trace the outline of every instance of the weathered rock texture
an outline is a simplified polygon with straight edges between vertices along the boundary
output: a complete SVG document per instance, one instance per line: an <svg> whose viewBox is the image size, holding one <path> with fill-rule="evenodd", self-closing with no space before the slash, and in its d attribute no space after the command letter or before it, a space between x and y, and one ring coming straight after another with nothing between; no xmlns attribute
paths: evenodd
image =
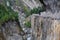
<svg viewBox="0 0 60 40"><path fill-rule="evenodd" d="M45 4L48 10L49 9L51 12L56 13L54 12L59 12L60 10L60 0L43 0L43 1Z"/></svg>
<svg viewBox="0 0 60 40"><path fill-rule="evenodd" d="M58 20L48 17L43 17L39 15L36 15L34 14L31 19L32 24L31 22L32 26L32 32L33 40L60 40L60 20Z"/></svg>
<svg viewBox="0 0 60 40"><path fill-rule="evenodd" d="M33 40L60 40L60 0L41 0L45 3L46 7L46 11L41 13L41 15L36 14L32 15L31 20L32 32Z"/></svg>
<svg viewBox="0 0 60 40"><path fill-rule="evenodd" d="M15 21L9 21L3 24L2 25L0 28L0 40L22 40L22 37L23 36L19 35L21 31L20 32L20 28L17 22Z"/></svg>

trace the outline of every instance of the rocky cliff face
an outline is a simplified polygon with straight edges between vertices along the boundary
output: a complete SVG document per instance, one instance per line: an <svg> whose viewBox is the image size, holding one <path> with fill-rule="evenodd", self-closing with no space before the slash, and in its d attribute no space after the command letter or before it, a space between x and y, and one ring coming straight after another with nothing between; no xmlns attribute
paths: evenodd
<svg viewBox="0 0 60 40"><path fill-rule="evenodd" d="M53 12L59 12L60 8L60 0L43 0L46 6Z"/></svg>
<svg viewBox="0 0 60 40"><path fill-rule="evenodd" d="M2 25L2 27L0 28L0 40L60 40L60 0L43 0L44 3L45 3L46 6L46 11L45 12L41 12L41 15L32 15L30 20L31 20L31 28L28 28L24 26L24 21L25 21L25 14L24 13L23 10L19 10L22 9L22 7L20 7L24 5L24 6L27 6L28 8L33 9L34 7L42 6L42 4L41 3L39 3L39 1L36 0L16 0L17 2L14 1L14 0L12 0L12 4L13 6L12 7L14 7L12 8L13 10L17 10L19 13L18 15L19 15L19 22L20 22L20 24L24 32L26 33L25 35L19 35L24 33L21 33L20 29L19 29L19 26L18 23L16 21L9 21L9 22L7 22L6 23ZM31 32L32 29L32 32ZM14 3L14 4L13 3ZM21 4L20 4L21 3ZM14 9L13 8L14 8Z"/></svg>
<svg viewBox="0 0 60 40"><path fill-rule="evenodd" d="M22 35L21 37L20 32L21 32L19 26L16 21L9 21L4 24L2 24L0 35L0 40L22 40Z"/></svg>
<svg viewBox="0 0 60 40"><path fill-rule="evenodd" d="M41 6L40 2L37 1L39 0L22 0L26 6L30 7L32 9L35 7Z"/></svg>
<svg viewBox="0 0 60 40"><path fill-rule="evenodd" d="M41 16L54 18L56 19L60 19L60 15L59 17L60 13L60 1L58 0L43 0L44 4L45 2L46 7L46 11L41 13Z"/></svg>
<svg viewBox="0 0 60 40"><path fill-rule="evenodd" d="M31 20L32 24L31 22L32 28L32 32L33 40L56 40L60 40L60 35L59 37L60 33L59 35L60 31L60 25L59 27L60 23L60 20L56 20L52 18L48 17L43 17L39 15L33 15ZM34 39L34 38L35 38L36 39Z"/></svg>

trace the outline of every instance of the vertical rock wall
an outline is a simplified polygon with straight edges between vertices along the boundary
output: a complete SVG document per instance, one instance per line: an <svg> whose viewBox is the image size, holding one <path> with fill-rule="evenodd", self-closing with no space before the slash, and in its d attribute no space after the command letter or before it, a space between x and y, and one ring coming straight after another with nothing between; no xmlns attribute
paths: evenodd
<svg viewBox="0 0 60 40"><path fill-rule="evenodd" d="M31 20L32 24L31 22L32 27L31 25L32 29L32 32L33 40L60 40L60 20L55 19L48 17L44 17L37 15L33 15Z"/></svg>

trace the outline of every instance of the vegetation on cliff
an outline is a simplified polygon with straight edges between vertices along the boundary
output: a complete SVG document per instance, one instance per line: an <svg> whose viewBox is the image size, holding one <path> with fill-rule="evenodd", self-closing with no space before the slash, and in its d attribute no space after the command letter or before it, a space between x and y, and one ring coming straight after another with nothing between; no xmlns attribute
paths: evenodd
<svg viewBox="0 0 60 40"><path fill-rule="evenodd" d="M26 15L26 17L27 17L33 14L40 14L40 12L42 12L46 10L44 7L42 7L34 8L30 10L26 7L23 8Z"/></svg>
<svg viewBox="0 0 60 40"><path fill-rule="evenodd" d="M25 26L29 28L31 28L31 23L32 22L28 21L26 23L25 21Z"/></svg>
<svg viewBox="0 0 60 40"><path fill-rule="evenodd" d="M37 7L39 8L34 8L31 10L31 14L34 14L32 13L37 14L41 14L39 13L45 11L45 8L43 7Z"/></svg>
<svg viewBox="0 0 60 40"><path fill-rule="evenodd" d="M25 5L23 8L25 15L26 13L26 18L31 15L34 14L40 14L40 12L42 12L46 10L44 7L40 7L31 9L28 9ZM31 22L27 21L25 22L25 26L30 28L31 26Z"/></svg>
<svg viewBox="0 0 60 40"><path fill-rule="evenodd" d="M12 20L18 20L18 13L13 11L10 7L5 6L1 4L0 5L0 25L7 21Z"/></svg>

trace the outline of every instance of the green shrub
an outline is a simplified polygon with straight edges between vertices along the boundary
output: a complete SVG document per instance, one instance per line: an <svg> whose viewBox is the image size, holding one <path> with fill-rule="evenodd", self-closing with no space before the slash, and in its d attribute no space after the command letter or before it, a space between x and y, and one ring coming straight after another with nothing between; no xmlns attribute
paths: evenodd
<svg viewBox="0 0 60 40"><path fill-rule="evenodd" d="M40 12L42 12L46 10L44 7L42 7L34 8L30 10L29 11L27 7L25 7L23 8L26 15L26 17L27 17L33 14L40 14Z"/></svg>
<svg viewBox="0 0 60 40"><path fill-rule="evenodd" d="M29 21L28 20L25 24L26 27L31 28L31 22Z"/></svg>
<svg viewBox="0 0 60 40"><path fill-rule="evenodd" d="M39 13L45 11L45 8L43 7L37 7L39 8L34 8L31 10L31 14L41 14Z"/></svg>
<svg viewBox="0 0 60 40"><path fill-rule="evenodd" d="M13 11L10 7L5 6L1 4L0 5L0 25L9 20L17 20L18 18L18 13Z"/></svg>

